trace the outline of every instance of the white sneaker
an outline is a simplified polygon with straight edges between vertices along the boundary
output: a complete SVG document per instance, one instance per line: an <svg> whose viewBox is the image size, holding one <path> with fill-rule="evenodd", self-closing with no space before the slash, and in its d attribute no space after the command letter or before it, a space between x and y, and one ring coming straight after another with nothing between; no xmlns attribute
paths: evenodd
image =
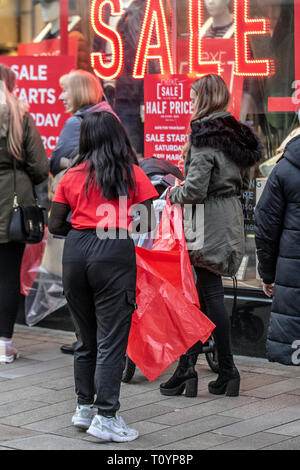
<svg viewBox="0 0 300 470"><path fill-rule="evenodd" d="M88 429L91 424L96 412L95 408L93 408L93 405L77 405L76 411L72 418L72 424L77 427L83 428L84 429Z"/></svg>
<svg viewBox="0 0 300 470"><path fill-rule="evenodd" d="M136 430L128 427L125 423L123 419L117 414L112 418L108 418L101 415L97 414L94 418L87 432L88 433L93 436L107 441L122 442L126 442L136 440L139 434Z"/></svg>
<svg viewBox="0 0 300 470"><path fill-rule="evenodd" d="M1 341L0 342L0 364L8 364L14 362L14 360L19 358L19 354L18 352L13 346L5 344L5 342Z"/></svg>

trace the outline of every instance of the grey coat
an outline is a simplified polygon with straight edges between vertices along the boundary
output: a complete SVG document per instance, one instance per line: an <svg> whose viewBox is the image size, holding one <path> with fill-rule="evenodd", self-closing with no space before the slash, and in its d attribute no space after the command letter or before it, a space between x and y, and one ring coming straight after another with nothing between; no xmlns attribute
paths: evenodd
<svg viewBox="0 0 300 470"><path fill-rule="evenodd" d="M225 276L234 276L239 268L244 252L244 220L240 197L241 193L248 188L250 167L262 159L262 148L258 139L248 127L238 122L228 113L216 113L207 117L192 122L191 144L185 162L185 182L183 186L173 188L170 192L170 201L174 203L195 205L193 210L192 221L192 231L195 236L195 240L188 244L191 261L194 266L205 268L217 274ZM191 229L189 217L185 217L185 232L189 242Z"/></svg>
<svg viewBox="0 0 300 470"><path fill-rule="evenodd" d="M17 191L18 201L20 205L30 205L34 203L32 184L37 185L47 179L49 171L49 165L47 156L39 133L32 118L29 114L25 114L23 124L23 148L22 161L17 160ZM13 168L13 156L7 151L7 131L2 129L0 133L0 243L5 243L9 242L8 233L8 229L12 213L14 195Z"/></svg>

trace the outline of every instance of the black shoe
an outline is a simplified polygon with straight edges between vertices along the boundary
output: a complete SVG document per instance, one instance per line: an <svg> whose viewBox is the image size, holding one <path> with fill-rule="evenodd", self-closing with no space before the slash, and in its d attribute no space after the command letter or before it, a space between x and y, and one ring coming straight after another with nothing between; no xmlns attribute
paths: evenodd
<svg viewBox="0 0 300 470"><path fill-rule="evenodd" d="M74 352L77 342L75 342L69 345L62 345L60 349L62 353L67 354L73 355L74 353Z"/></svg>
<svg viewBox="0 0 300 470"><path fill-rule="evenodd" d="M208 384L208 388L209 392L215 395L220 395L225 394L226 396L235 397L239 395L240 381L240 375L237 369L234 364L232 356L227 356L225 357L219 357L219 375L216 381L213 381Z"/></svg>
<svg viewBox="0 0 300 470"><path fill-rule="evenodd" d="M178 366L173 375L167 382L160 385L160 392L162 395L169 396L181 395L185 391L185 397L196 397L198 388L198 376L196 371L194 367L197 359L197 355L184 355L180 357Z"/></svg>

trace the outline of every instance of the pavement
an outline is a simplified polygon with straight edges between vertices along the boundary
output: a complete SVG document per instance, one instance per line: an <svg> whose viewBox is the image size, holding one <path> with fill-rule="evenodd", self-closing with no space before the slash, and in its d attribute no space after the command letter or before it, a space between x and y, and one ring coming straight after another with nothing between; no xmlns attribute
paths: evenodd
<svg viewBox="0 0 300 470"><path fill-rule="evenodd" d="M121 405L120 413L128 424L140 431L140 438L130 443L119 444L100 441L71 425L71 418L76 406L73 375L73 357L60 353L60 345L74 342L74 333L17 325L14 338L21 355L20 359L9 365L0 365L0 450L104 450L108 451L127 450L208 450L300 450L300 367L290 367L268 362L264 359L236 356L236 362L241 374L241 391L239 397L214 396L208 393L207 384L216 376L209 368L203 355L196 365L199 377L199 389L197 398L188 398L184 396L166 397L160 395L159 384L170 376L176 364L171 366L160 378L150 383L138 369L131 382L122 384L120 401Z"/></svg>

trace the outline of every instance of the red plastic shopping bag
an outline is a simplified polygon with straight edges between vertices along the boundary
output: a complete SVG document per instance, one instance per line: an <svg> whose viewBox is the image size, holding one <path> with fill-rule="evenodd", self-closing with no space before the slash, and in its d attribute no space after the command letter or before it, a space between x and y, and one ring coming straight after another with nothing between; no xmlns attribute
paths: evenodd
<svg viewBox="0 0 300 470"><path fill-rule="evenodd" d="M180 356L187 350L200 340L204 344L216 326L200 311L199 302L182 228L182 212L180 206L173 210L168 200L163 212L153 251L136 247L137 267L137 300L138 308L133 317L129 338L127 354L149 380L153 381Z"/></svg>
<svg viewBox="0 0 300 470"><path fill-rule="evenodd" d="M183 293L181 282L181 255L179 251L170 252L150 251L136 246L137 264L137 300L138 308L133 317L130 333L127 354L150 381L154 380L180 356L193 345L200 340L204 343L210 336L215 326L196 306L187 299Z"/></svg>
<svg viewBox="0 0 300 470"><path fill-rule="evenodd" d="M45 231L43 239L40 243L36 244L30 244L26 245L22 261L21 268L20 276L21 288L21 294L28 296L33 285L39 270L41 264L47 241L47 229L45 226Z"/></svg>
<svg viewBox="0 0 300 470"><path fill-rule="evenodd" d="M200 308L198 293L195 285L194 278L189 256L187 249L183 226L183 215L181 206L171 203L167 194L166 202L159 226L155 241L152 250L167 251L180 251L181 284L183 292L187 299Z"/></svg>

